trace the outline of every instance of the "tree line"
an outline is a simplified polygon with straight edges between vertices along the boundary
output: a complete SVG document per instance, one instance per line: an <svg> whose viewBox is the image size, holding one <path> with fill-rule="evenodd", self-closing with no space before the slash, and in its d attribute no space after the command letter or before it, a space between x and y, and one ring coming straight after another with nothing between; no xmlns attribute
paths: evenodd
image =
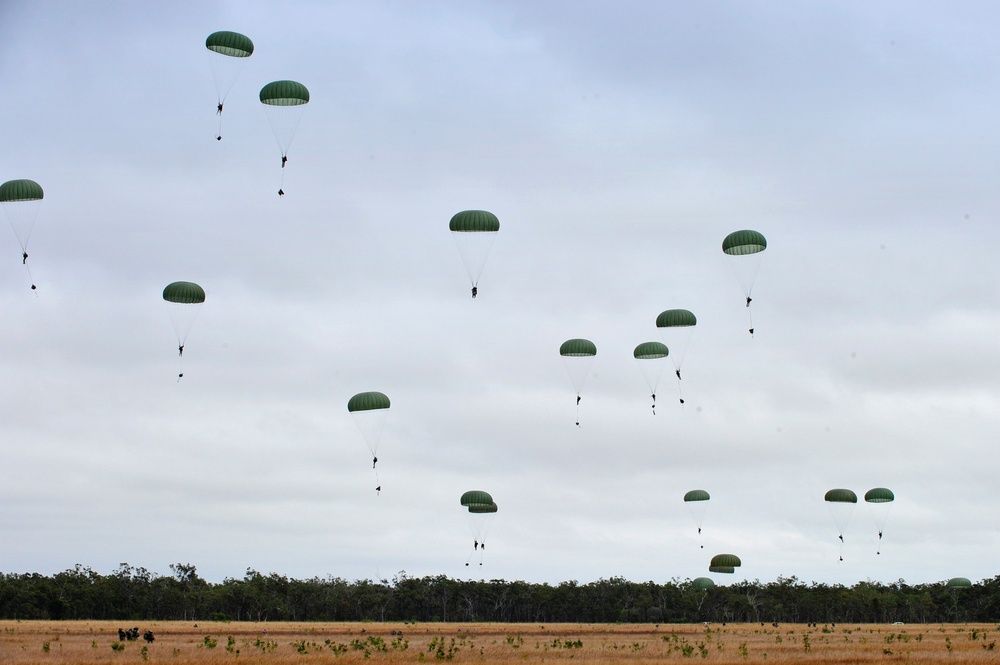
<svg viewBox="0 0 1000 665"><path fill-rule="evenodd" d="M748 622L839 623L997 621L1000 617L1000 576L960 589L949 588L944 582L909 585L902 580L887 584L868 581L849 586L802 582L793 576L766 583L744 581L702 590L690 580L634 582L616 576L583 584L571 580L556 585L499 580L460 580L443 576L410 577L403 570L390 580L347 580L331 576L299 580L249 569L244 576L213 584L199 577L193 564L171 564L171 575L161 576L146 569L125 564L106 576L80 564L51 576L36 574L0 574L0 619L291 621L362 621L595 623Z"/></svg>

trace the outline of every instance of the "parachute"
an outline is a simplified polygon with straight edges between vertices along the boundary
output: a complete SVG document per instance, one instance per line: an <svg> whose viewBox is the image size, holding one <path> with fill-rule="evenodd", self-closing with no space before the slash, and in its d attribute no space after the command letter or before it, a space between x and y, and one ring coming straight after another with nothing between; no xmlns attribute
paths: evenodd
<svg viewBox="0 0 1000 665"><path fill-rule="evenodd" d="M737 555L731 554L718 554L713 556L710 562L710 565L714 566L741 567L741 560Z"/></svg>
<svg viewBox="0 0 1000 665"><path fill-rule="evenodd" d="M879 544L881 543L885 524L894 499L894 495L892 491L887 488L873 488L865 493L864 498L868 506L876 526L878 534ZM880 554L880 547L877 553Z"/></svg>
<svg viewBox="0 0 1000 665"><path fill-rule="evenodd" d="M163 300L168 303L170 317L177 337L179 364L182 363L183 353L188 335L206 298L204 289L196 283L183 281L169 283L163 290L162 294ZM183 377L183 368L181 365L178 375L178 380Z"/></svg>
<svg viewBox="0 0 1000 665"><path fill-rule="evenodd" d="M44 194L42 187L35 181L27 179L9 180L0 185L0 205L3 209L22 251L22 264L26 266L31 284L31 289L35 290L36 286L32 281L30 269L26 263L28 257L27 248Z"/></svg>
<svg viewBox="0 0 1000 665"><path fill-rule="evenodd" d="M217 31L207 37L205 44L208 49L213 78L218 96L217 107L217 114L219 118L219 128L216 140L222 140L222 114L224 103L229 93L243 69L247 60L254 50L253 42L246 36L237 32L225 31Z"/></svg>
<svg viewBox="0 0 1000 665"><path fill-rule="evenodd" d="M385 394L375 391L358 393L349 399L347 407L360 430L373 459L373 468L377 482L376 491L380 492L381 487L376 466L378 460L377 451L384 426L390 406L390 400Z"/></svg>
<svg viewBox="0 0 1000 665"><path fill-rule="evenodd" d="M731 574L735 572L735 568L741 566L741 561L739 557L733 554L718 554L712 557L709 567L710 572Z"/></svg>
<svg viewBox="0 0 1000 665"><path fill-rule="evenodd" d="M460 502L462 506L467 508L470 529L474 538L474 550L469 556L465 565L469 566L469 562L477 550L481 554L479 563L481 567L485 549L485 539L498 508L491 495L487 492L480 490L471 490L464 493L461 497Z"/></svg>
<svg viewBox="0 0 1000 665"><path fill-rule="evenodd" d="M968 588L972 587L972 583L970 579L963 577L955 577L948 580L946 584L946 588L955 589Z"/></svg>
<svg viewBox="0 0 1000 665"><path fill-rule="evenodd" d="M843 534L852 515L854 507L857 502L857 495L852 491L848 489L837 488L827 491L824 498L833 516L839 531L840 549L840 555L839 560L843 562L843 549L844 539Z"/></svg>
<svg viewBox="0 0 1000 665"><path fill-rule="evenodd" d="M281 154L282 178L278 194L283 196L284 170L290 145L298 127L304 109L310 100L310 93L304 85L295 81L283 80L269 83L260 90L259 97L271 126Z"/></svg>
<svg viewBox="0 0 1000 665"><path fill-rule="evenodd" d="M668 357L670 351L664 343L652 341L641 343L634 348L634 356L651 392L652 410L655 416L656 391L665 363L664 359Z"/></svg>
<svg viewBox="0 0 1000 665"><path fill-rule="evenodd" d="M691 581L691 587L696 590L706 591L715 587L716 585L714 581L710 578L704 577L698 577Z"/></svg>
<svg viewBox="0 0 1000 665"><path fill-rule="evenodd" d="M577 412L576 426L579 426L579 410L582 388L597 353L596 345L588 339L575 338L565 341L560 347L560 352L577 394L576 398Z"/></svg>
<svg viewBox="0 0 1000 665"><path fill-rule="evenodd" d="M684 496L684 501L696 524L700 542L701 536L703 519L708 507L710 496L708 492L700 489L687 491ZM704 548L703 543L700 548Z"/></svg>
<svg viewBox="0 0 1000 665"><path fill-rule="evenodd" d="M460 504L464 507L468 507L475 504L488 504L493 503L493 497L487 492L479 490L470 490L464 493L463 493L460 499Z"/></svg>
<svg viewBox="0 0 1000 665"><path fill-rule="evenodd" d="M475 298L478 292L478 282L494 240L500 227L499 219L491 212L480 210L466 210L455 214L451 219L449 225L472 285L472 297Z"/></svg>
<svg viewBox="0 0 1000 665"><path fill-rule="evenodd" d="M661 312L656 319L656 324L666 345L671 351L669 356L675 368L675 372L678 382L678 391L680 403L684 405L684 400L681 394L680 382L681 378L681 367L692 335L698 320L693 313L685 309L671 309Z"/></svg>
<svg viewBox="0 0 1000 665"><path fill-rule="evenodd" d="M749 332L753 336L754 328L750 308L752 300L751 294L760 264L763 252L767 246L767 241L761 233L753 230L740 230L729 234L723 241L722 246L723 252L727 255L733 257L730 263L744 292L750 324Z"/></svg>

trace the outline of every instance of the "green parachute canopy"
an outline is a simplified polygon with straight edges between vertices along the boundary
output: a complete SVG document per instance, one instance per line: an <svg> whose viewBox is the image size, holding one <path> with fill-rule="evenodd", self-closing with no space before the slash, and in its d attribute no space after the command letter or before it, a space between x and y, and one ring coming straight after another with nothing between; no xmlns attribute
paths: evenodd
<svg viewBox="0 0 1000 665"><path fill-rule="evenodd" d="M761 233L751 230L740 230L729 234L723 241L722 248L727 255L740 256L762 252L767 246L767 242L765 238Z"/></svg>
<svg viewBox="0 0 1000 665"><path fill-rule="evenodd" d="M379 409L388 409L390 406L390 400L385 394L376 391L359 393L350 398L348 405L348 412L355 412Z"/></svg>
<svg viewBox="0 0 1000 665"><path fill-rule="evenodd" d="M669 350L667 346L660 342L653 341L641 343L634 348L634 358L638 360L651 360L664 358L669 355Z"/></svg>
<svg viewBox="0 0 1000 665"><path fill-rule="evenodd" d="M183 281L178 281L167 285L163 290L162 296L165 301L173 303L186 304L196 304L203 303L206 297L204 289L196 283Z"/></svg>
<svg viewBox="0 0 1000 665"><path fill-rule="evenodd" d="M894 495L892 491L887 488L874 488L867 491L864 496L865 501L869 503L886 503L894 501Z"/></svg>
<svg viewBox="0 0 1000 665"><path fill-rule="evenodd" d="M560 355L564 357L591 357L596 356L597 350L595 344L587 339L578 338L565 341L560 347Z"/></svg>
<svg viewBox="0 0 1000 665"><path fill-rule="evenodd" d="M741 560L737 555L731 554L718 554L713 556L710 562L710 566L733 567L737 567L741 566Z"/></svg>
<svg viewBox="0 0 1000 665"><path fill-rule="evenodd" d="M493 498L488 492L479 490L469 490L462 494L460 501L462 506L467 507L476 504L489 504L493 503Z"/></svg>
<svg viewBox="0 0 1000 665"><path fill-rule="evenodd" d="M824 499L826 502L837 503L857 503L857 497L856 493L848 489L836 488L838 489L832 489L826 492Z"/></svg>
<svg viewBox="0 0 1000 665"><path fill-rule="evenodd" d="M691 587L696 590L708 590L713 588L717 585L715 583L712 579L705 577L698 577L692 580ZM728 572L734 572L733 570Z"/></svg>
<svg viewBox="0 0 1000 665"><path fill-rule="evenodd" d="M709 572L720 573L724 573L731 574L735 572L735 566L709 565Z"/></svg>
<svg viewBox="0 0 1000 665"><path fill-rule="evenodd" d="M496 502L490 502L488 503L474 503L469 505L468 508L469 512L475 514L487 514L496 513L498 509Z"/></svg>
<svg viewBox="0 0 1000 665"><path fill-rule="evenodd" d="M0 185L0 203L24 202L29 201L37 201L43 199L44 195L42 187L35 181L28 179L19 179L7 181Z"/></svg>
<svg viewBox="0 0 1000 665"><path fill-rule="evenodd" d="M700 489L697 489L686 492L684 496L684 502L702 501L706 501L710 500L710 496L708 492Z"/></svg>
<svg viewBox="0 0 1000 665"><path fill-rule="evenodd" d="M253 42L246 36L237 32L227 31L218 31L209 35L206 40L206 47L210 50L221 55L239 58L245 58L250 56L254 50Z"/></svg>
<svg viewBox="0 0 1000 665"><path fill-rule="evenodd" d="M482 210L466 210L455 214L451 219L449 224L449 228L452 232L495 233L499 231L500 223L496 215L490 212Z"/></svg>
<svg viewBox="0 0 1000 665"><path fill-rule="evenodd" d="M287 80L282 80L269 83L260 90L259 97L261 103L270 106L298 106L306 104L310 101L310 93L304 85L295 81Z"/></svg>
<svg viewBox="0 0 1000 665"><path fill-rule="evenodd" d="M656 319L656 326L660 328L685 327L694 326L698 323L694 314L688 310L684 309L671 309L661 312Z"/></svg>
<svg viewBox="0 0 1000 665"><path fill-rule="evenodd" d="M956 577L949 579L946 585L949 588L968 588L972 586L972 582L968 578L962 577Z"/></svg>

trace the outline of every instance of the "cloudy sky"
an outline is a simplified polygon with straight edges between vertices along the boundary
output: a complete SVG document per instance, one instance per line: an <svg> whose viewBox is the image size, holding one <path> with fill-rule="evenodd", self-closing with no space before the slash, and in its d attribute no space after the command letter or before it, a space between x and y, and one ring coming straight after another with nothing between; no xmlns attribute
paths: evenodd
<svg viewBox="0 0 1000 665"><path fill-rule="evenodd" d="M997 575L1000 433L999 189L1000 21L993 3L429 1L85 3L33 0L0 7L0 180L32 178L46 190L29 244L28 275L13 231L0 246L0 451L0 571L53 574L79 563L110 574L122 561L168 575L170 563L191 563L210 582L243 575L247 568L302 578L331 575L353 580L408 574L551 582L612 577L661 581L705 575L711 554L733 552L744 566L718 582L797 576L807 582L979 580ZM639 342L662 340L654 319L672 307L690 309L699 319L683 362L683 406L671 364L660 380L656 415L632 350ZM447 221L462 209L489 209L502 221L475 298ZM257 96L264 83L299 80L311 90L281 178L280 150ZM257 47L225 101L221 142L207 36L218 29L245 33ZM737 229L757 229L769 239L753 289L753 337L742 290L720 242ZM869 506L860 501L846 526L842 561L838 526L822 496L831 487L863 492L882 485L896 494L880 545ZM393 401L378 448L380 495L362 434L345 407L352 394L375 389ZM208 292L180 359L162 287L175 280L196 281ZM499 506L481 568L459 497L467 489L489 490ZM580 336L599 348L579 405L558 346ZM711 493L701 540L682 496L695 487Z"/></svg>

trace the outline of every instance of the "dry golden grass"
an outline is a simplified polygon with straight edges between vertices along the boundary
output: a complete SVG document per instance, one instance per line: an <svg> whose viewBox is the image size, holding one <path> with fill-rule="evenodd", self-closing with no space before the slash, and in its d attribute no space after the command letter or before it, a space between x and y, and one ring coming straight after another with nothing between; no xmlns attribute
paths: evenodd
<svg viewBox="0 0 1000 665"><path fill-rule="evenodd" d="M718 665L757 662L829 663L904 662L910 665L937 663L990 663L1000 661L1000 626L994 624L846 625L810 627L802 624L762 625L756 624L614 625L592 624L286 623L152 622L133 624L156 635L155 642L119 642L117 630L134 625L121 622L95 622L1 621L0 661L3 665L141 663L169 663L175 665L208 663L257 664L372 663L383 664L451 662L462 663L595 663L710 662Z"/></svg>

